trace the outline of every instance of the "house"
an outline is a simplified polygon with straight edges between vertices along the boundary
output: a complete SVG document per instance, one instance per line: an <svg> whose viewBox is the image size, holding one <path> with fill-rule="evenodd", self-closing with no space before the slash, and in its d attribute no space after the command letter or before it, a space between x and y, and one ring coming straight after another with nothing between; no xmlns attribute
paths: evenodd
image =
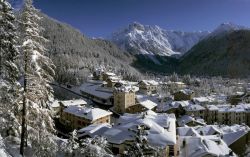
<svg viewBox="0 0 250 157"><path fill-rule="evenodd" d="M63 109L59 120L61 124L62 124L72 129L79 129L85 127L89 125L94 124L110 123L110 117L112 114L112 112L111 112L97 108L93 108L84 106L75 105L73 106L69 106Z"/></svg>
<svg viewBox="0 0 250 157"><path fill-rule="evenodd" d="M113 92L114 98L114 111L118 113L123 113L130 112L134 113L136 109L135 108L136 103L135 100L135 95L136 87L134 86L130 86L122 85L122 86L115 88Z"/></svg>
<svg viewBox="0 0 250 157"><path fill-rule="evenodd" d="M218 123L221 124L231 125L232 124L241 124L246 122L247 121L246 112L244 108L239 107L227 106L222 106L224 107L219 107L218 114Z"/></svg>
<svg viewBox="0 0 250 157"><path fill-rule="evenodd" d="M235 94L228 96L228 102L233 105L237 105L238 103L242 102L245 97L246 97L246 93L242 92L236 92Z"/></svg>
<svg viewBox="0 0 250 157"><path fill-rule="evenodd" d="M85 100L81 99L77 99L75 100L71 100L57 101L59 105L59 109L57 109L57 110L61 117L61 115L62 111L66 108L70 106L86 106L87 104L87 102ZM56 102L55 100L54 107L56 110L55 105L56 107Z"/></svg>
<svg viewBox="0 0 250 157"><path fill-rule="evenodd" d="M238 146L243 146L248 144L248 142L250 135L249 130L250 130L248 126L244 125L236 125L238 124L230 126L224 125L209 125L201 127L195 127L195 130L198 132L202 132L203 135L209 136L214 135L221 136L222 140L236 153L239 154L243 153L245 148L244 147L240 147Z"/></svg>
<svg viewBox="0 0 250 157"><path fill-rule="evenodd" d="M152 94L157 93L157 88L159 84L159 83L153 80L143 80L138 83L139 87L139 91L144 94Z"/></svg>
<svg viewBox="0 0 250 157"><path fill-rule="evenodd" d="M217 156L232 157L236 157L237 155L233 153L233 151L229 148L225 142L218 137L215 136L211 137L207 136L200 136L196 137L192 136L186 136L184 137L180 137L180 157L213 157Z"/></svg>
<svg viewBox="0 0 250 157"><path fill-rule="evenodd" d="M113 105L113 89L107 88L103 86L105 85L101 82L96 82L90 81L92 82L88 82L82 85L81 84L80 90L81 94L86 97L90 99L94 102L101 105L109 106Z"/></svg>
<svg viewBox="0 0 250 157"><path fill-rule="evenodd" d="M115 84L119 82L120 80L120 78L115 76L111 76L113 77L109 77L106 81L107 83L107 87L112 88L116 85Z"/></svg>
<svg viewBox="0 0 250 157"><path fill-rule="evenodd" d="M205 113L206 109L202 106L195 104L193 105L191 105L184 108L185 111L187 115L198 118L204 119L205 117Z"/></svg>
<svg viewBox="0 0 250 157"><path fill-rule="evenodd" d="M219 108L215 105L207 105L206 108L205 119L208 124L211 124L218 123L218 112Z"/></svg>
<svg viewBox="0 0 250 157"><path fill-rule="evenodd" d="M189 101L171 101L173 102L168 102L163 104L159 104L157 107L156 111L160 113L174 113L177 118L178 118L183 115L185 114L185 112L184 108L188 106L193 105L193 102Z"/></svg>
<svg viewBox="0 0 250 157"><path fill-rule="evenodd" d="M203 119L199 119L186 115L183 116L177 119L177 123L179 127L188 126L192 126L203 125L201 126L205 125L206 125L206 124Z"/></svg>
<svg viewBox="0 0 250 157"><path fill-rule="evenodd" d="M176 133L175 116L172 114L158 114L152 111L147 112L138 114L125 114L119 118L118 123L112 127L108 125L100 124L97 126L90 126L86 128L81 129L81 133L80 133L79 137L84 137L88 136L93 137L97 135L105 137L109 143L111 147L114 154L119 154L124 155L128 147L135 144L136 142L137 131L141 128L146 132L143 137L147 140L145 142L151 146L160 148L161 152L165 156L178 156L179 149L177 141ZM150 150L146 152L148 156L152 156L155 152Z"/></svg>
<svg viewBox="0 0 250 157"><path fill-rule="evenodd" d="M230 126L224 125L205 125L205 126L185 127L180 127L176 130L181 139L183 138L190 137L197 137L213 139L219 139L223 140L218 143L218 144L222 144L222 141L237 154L241 154L243 153L245 148L243 147L238 147L241 146L247 145L249 137L249 127L245 125L234 125ZM184 145L188 143L183 142L185 143ZM206 146L210 146L209 144ZM181 150L182 154L183 150Z"/></svg>
<svg viewBox="0 0 250 157"><path fill-rule="evenodd" d="M58 100L56 100L52 102L51 107L51 108L55 115L59 114L60 112L60 105Z"/></svg>
<svg viewBox="0 0 250 157"><path fill-rule="evenodd" d="M175 93L174 94L174 99L175 101L179 101L192 100L194 96L194 91L189 89L184 89L179 91Z"/></svg>
<svg viewBox="0 0 250 157"><path fill-rule="evenodd" d="M103 69L105 68L96 68L94 72L93 73L93 80L103 80L103 75L105 70Z"/></svg>
<svg viewBox="0 0 250 157"><path fill-rule="evenodd" d="M64 107L75 106L77 105L78 106L83 106L87 105L87 102L85 100L81 99L75 99L77 100L72 100L58 101L58 103L59 103L61 107L66 108Z"/></svg>
<svg viewBox="0 0 250 157"><path fill-rule="evenodd" d="M117 77L115 73L109 72L104 72L103 75L103 81L108 81L106 80L112 77Z"/></svg>

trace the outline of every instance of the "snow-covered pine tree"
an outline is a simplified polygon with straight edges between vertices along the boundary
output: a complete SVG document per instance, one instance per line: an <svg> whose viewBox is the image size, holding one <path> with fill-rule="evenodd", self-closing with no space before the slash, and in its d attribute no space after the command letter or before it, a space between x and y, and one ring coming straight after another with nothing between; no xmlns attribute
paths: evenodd
<svg viewBox="0 0 250 157"><path fill-rule="evenodd" d="M25 136L30 141L36 143L41 143L36 140L47 140L39 137L49 137L41 134L47 135L49 131L50 132L54 131L53 126L53 121L51 117L51 113L48 108L48 104L49 100L53 97L53 90L49 83L53 81L54 71L54 66L52 62L49 58L45 56L46 48L45 50L44 44L48 41L40 35L43 29L38 23L41 18L38 14L39 12L33 5L33 0L24 0L24 7L22 13L22 36L23 42L22 47L24 70L24 94L23 101L22 124L21 145L20 149L20 153L23 154L25 141ZM38 131L38 136L28 136L27 129L27 125L34 129ZM40 145L36 145L42 149L37 149L38 155L42 151L44 146ZM40 127L44 125L44 129Z"/></svg>
<svg viewBox="0 0 250 157"><path fill-rule="evenodd" d="M81 140L80 144L79 153L79 157L84 155L90 157L113 157L111 150L109 149L109 145L107 140L104 137L100 136L96 136L92 138L88 138Z"/></svg>
<svg viewBox="0 0 250 157"><path fill-rule="evenodd" d="M124 156L127 157L134 157L141 156L139 157L150 156L155 156L160 157L162 156L160 148L156 147L154 147L148 144L147 135L146 137L147 133L146 130L148 130L147 126L143 125L138 125L136 129L130 129L128 130L134 133L135 141L131 144L127 144L126 148L126 152Z"/></svg>
<svg viewBox="0 0 250 157"><path fill-rule="evenodd" d="M15 24L16 20L11 5L5 0L0 0L0 116L1 120L0 125L0 130L6 135L17 133L19 125L17 121L15 112L18 105L18 99L20 95L19 90L20 92L20 85L18 82L19 71L17 67L16 63L19 53L17 46L17 36Z"/></svg>
<svg viewBox="0 0 250 157"><path fill-rule="evenodd" d="M67 157L78 156L76 155L80 153L78 153L79 151L79 145L78 141L77 132L75 129L71 134L70 138L68 139L67 143L66 143L62 146L62 150L60 151L64 152L65 157Z"/></svg>

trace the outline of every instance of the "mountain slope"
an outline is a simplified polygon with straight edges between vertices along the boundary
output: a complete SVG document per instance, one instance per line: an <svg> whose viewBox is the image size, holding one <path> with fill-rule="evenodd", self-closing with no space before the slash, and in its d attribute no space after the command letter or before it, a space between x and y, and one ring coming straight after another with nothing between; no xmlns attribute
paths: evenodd
<svg viewBox="0 0 250 157"><path fill-rule="evenodd" d="M216 36L212 36L202 41L195 46L185 55L180 59L179 71L182 73L189 73L199 75L219 76L220 75L230 77L250 77L250 31L246 30L240 30L238 31L234 31L230 33L224 33Z"/></svg>
<svg viewBox="0 0 250 157"><path fill-rule="evenodd" d="M219 25L216 29L214 29L212 33L211 33L206 37L213 37L223 35L234 32L234 31L243 30L248 30L250 29L244 26L239 25L229 22L226 23L223 23Z"/></svg>
<svg viewBox="0 0 250 157"><path fill-rule="evenodd" d="M68 82L74 84L80 81L80 82L89 75L89 72L98 66L103 65L109 67L117 72L122 74L126 77L131 77L135 78L140 76L140 73L129 65L134 62L135 58L122 50L121 50L114 44L108 41L104 40L97 39L97 40L90 39L82 35L83 34L70 26L62 23L43 15L43 20L42 18L41 24L45 29L44 34L45 38L49 39L51 41L47 43L48 55L53 61L57 67L56 72L56 81L65 83Z"/></svg>
<svg viewBox="0 0 250 157"><path fill-rule="evenodd" d="M128 51L134 55L145 55L155 63L160 65L160 63L155 56L165 56L163 57L170 56L181 55L188 51L190 48L204 38L210 32L192 32L170 31L164 30L157 26L142 25L136 22L134 22L126 28L116 32L111 35L110 40L117 44L121 48Z"/></svg>

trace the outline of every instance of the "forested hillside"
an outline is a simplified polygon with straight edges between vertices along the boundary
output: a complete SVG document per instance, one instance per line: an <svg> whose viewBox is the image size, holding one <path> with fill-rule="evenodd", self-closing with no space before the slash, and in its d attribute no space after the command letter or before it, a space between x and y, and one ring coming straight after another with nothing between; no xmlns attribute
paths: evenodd
<svg viewBox="0 0 250 157"><path fill-rule="evenodd" d="M189 73L199 75L217 76L236 77L249 77L250 73L250 31L244 30L236 31L231 33L213 37L211 37L199 43L195 46L180 60L179 71L183 73Z"/></svg>
<svg viewBox="0 0 250 157"><path fill-rule="evenodd" d="M79 83L87 77L94 68L98 66L103 65L124 76L131 79L137 79L141 74L136 70L129 65L135 60L135 57L128 54L130 53L125 53L112 43L108 41L100 39L90 39L77 30L66 24L57 21L43 14L43 18L41 24L44 28L44 34L45 38L51 40L47 43L48 55L53 61L57 68L56 71L56 80L59 82L66 83L68 82L74 84Z"/></svg>

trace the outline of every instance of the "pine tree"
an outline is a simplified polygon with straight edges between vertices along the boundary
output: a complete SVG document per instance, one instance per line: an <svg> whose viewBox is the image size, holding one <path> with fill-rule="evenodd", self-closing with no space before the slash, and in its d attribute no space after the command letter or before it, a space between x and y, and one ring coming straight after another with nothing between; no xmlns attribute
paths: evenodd
<svg viewBox="0 0 250 157"><path fill-rule="evenodd" d="M85 155L89 157L113 157L111 150L109 149L109 145L107 141L104 137L98 136L93 137L95 138L87 138L83 140L81 140L80 145L80 150L79 148L80 154L79 152L79 157Z"/></svg>
<svg viewBox="0 0 250 157"><path fill-rule="evenodd" d="M19 125L17 121L15 111L16 111L20 94L20 85L18 82L19 71L16 64L16 61L19 55L17 43L17 36L16 29L15 25L16 21L11 5L5 0L0 0L0 117L4 119L6 123L1 122L0 126L3 130L7 131L7 136L12 131L16 132Z"/></svg>
<svg viewBox="0 0 250 157"><path fill-rule="evenodd" d="M79 145L77 136L77 132L75 129L71 134L71 135L66 144L62 146L62 149L64 150L62 150L65 154L66 157L76 156L78 154L77 152L79 149Z"/></svg>
<svg viewBox="0 0 250 157"><path fill-rule="evenodd" d="M28 134L27 131L27 124L38 131L38 138L30 139L36 136L28 136L29 141L41 140L42 134L47 134L47 131L54 131L53 126L53 122L51 118L50 112L48 108L49 99L53 97L53 92L52 87L48 84L53 81L54 71L54 66L52 62L49 58L45 56L45 50L44 44L48 41L40 35L43 30L38 23L42 18L38 15L39 11L33 7L33 0L25 0L24 7L22 14L22 36L23 42L22 46L24 70L24 92L23 101L22 124L22 130L21 139L20 154L23 155L24 151L25 140ZM42 130L41 127L44 124L45 126ZM37 149L41 151L44 149Z"/></svg>
<svg viewBox="0 0 250 157"><path fill-rule="evenodd" d="M148 156L150 153L150 156L162 156L160 148L154 147L149 145L146 137L147 133L146 130L148 130L147 126L142 125L138 125L136 129L130 129L128 130L134 133L134 137L135 139L133 143L126 146L126 151L124 156L127 157L135 157L139 156L141 157Z"/></svg>

